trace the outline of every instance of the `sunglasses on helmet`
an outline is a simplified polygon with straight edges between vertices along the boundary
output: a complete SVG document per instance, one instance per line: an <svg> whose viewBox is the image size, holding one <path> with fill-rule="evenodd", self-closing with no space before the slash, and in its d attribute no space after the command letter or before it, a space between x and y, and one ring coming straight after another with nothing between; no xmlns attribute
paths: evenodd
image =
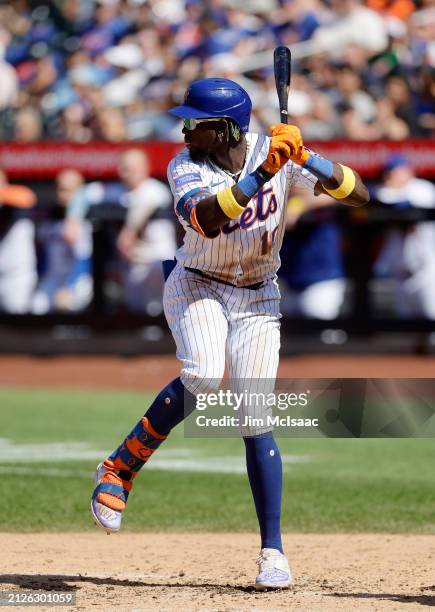
<svg viewBox="0 0 435 612"><path fill-rule="evenodd" d="M219 118L208 118L204 119L183 119L183 126L186 130L193 131L199 124L209 122L216 122L220 120Z"/></svg>

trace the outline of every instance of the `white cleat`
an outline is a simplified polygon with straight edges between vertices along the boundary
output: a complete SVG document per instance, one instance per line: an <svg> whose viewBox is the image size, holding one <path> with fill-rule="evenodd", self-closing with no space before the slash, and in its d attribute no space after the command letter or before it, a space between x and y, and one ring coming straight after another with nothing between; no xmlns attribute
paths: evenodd
<svg viewBox="0 0 435 612"><path fill-rule="evenodd" d="M91 512L95 523L107 532L107 534L114 533L120 530L122 517L122 512L114 510L97 501L96 493L95 490L91 500ZM96 489L101 483L103 478L109 471L101 462L97 468L95 476Z"/></svg>
<svg viewBox="0 0 435 612"><path fill-rule="evenodd" d="M276 589L287 588L292 584L292 577L288 561L285 555L278 550L269 548L262 548L257 561L259 568L259 573L256 579L254 587L257 590Z"/></svg>

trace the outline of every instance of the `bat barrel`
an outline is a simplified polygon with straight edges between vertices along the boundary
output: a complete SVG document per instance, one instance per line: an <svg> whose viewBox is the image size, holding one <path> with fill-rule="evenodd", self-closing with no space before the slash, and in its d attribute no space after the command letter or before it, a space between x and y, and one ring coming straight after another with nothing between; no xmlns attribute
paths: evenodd
<svg viewBox="0 0 435 612"><path fill-rule="evenodd" d="M291 79L291 53L288 47L284 46L279 46L274 51L274 70L276 87L279 103L281 123L288 123L288 98Z"/></svg>

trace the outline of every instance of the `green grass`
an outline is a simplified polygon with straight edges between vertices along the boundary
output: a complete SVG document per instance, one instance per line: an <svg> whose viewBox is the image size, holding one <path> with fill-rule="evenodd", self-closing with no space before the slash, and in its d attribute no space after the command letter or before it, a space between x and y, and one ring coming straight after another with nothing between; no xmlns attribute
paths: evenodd
<svg viewBox="0 0 435 612"><path fill-rule="evenodd" d="M11 452L16 452L19 445L38 445L38 452L48 444L82 443L83 453L91 449L99 456L113 449L145 411L152 396L129 392L17 390L2 388L0 394L0 478L1 485L0 526L1 531L80 530L94 529L89 512L89 499L93 487L92 474L98 459L79 456L79 460L59 460L43 461L39 455L29 460L5 461L5 439L11 444ZM361 531L375 531L435 533L435 440L430 438L381 440L329 439L281 439L279 443L281 454L301 456L305 462L284 464L283 530L288 531ZM256 529L256 520L246 475L208 472L176 471L150 469L151 463L137 480L125 514L124 527L130 530L244 531ZM174 462L186 459L198 466L213 460L218 466L243 461L243 443L237 439L186 439L180 425L151 460ZM24 457L35 451L35 446L24 449Z"/></svg>

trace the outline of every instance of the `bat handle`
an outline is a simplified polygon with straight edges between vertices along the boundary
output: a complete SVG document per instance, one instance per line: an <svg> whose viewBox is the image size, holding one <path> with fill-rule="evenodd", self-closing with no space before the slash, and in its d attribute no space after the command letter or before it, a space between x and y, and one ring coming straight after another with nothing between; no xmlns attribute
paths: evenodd
<svg viewBox="0 0 435 612"><path fill-rule="evenodd" d="M286 109L280 109L280 113L281 123L286 124L288 124L289 123L288 112Z"/></svg>

